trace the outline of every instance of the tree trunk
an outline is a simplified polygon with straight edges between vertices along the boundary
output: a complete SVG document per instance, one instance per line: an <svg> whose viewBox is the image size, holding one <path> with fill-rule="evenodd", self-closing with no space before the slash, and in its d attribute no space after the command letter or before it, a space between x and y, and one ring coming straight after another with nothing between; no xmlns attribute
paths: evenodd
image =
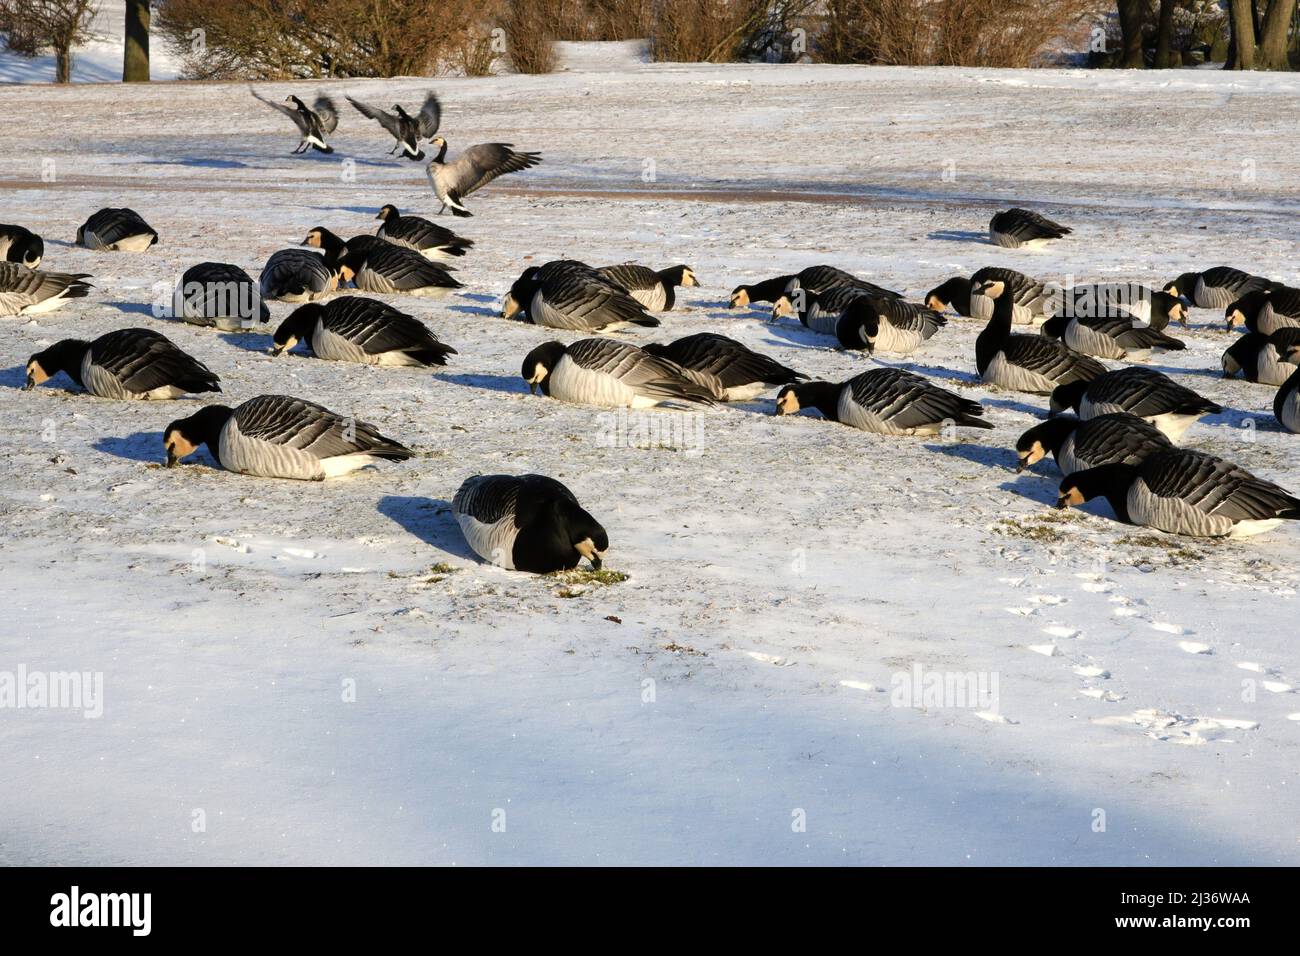
<svg viewBox="0 0 1300 956"><path fill-rule="evenodd" d="M1167 69L1174 65L1172 54L1172 39L1174 12L1175 4L1174 0L1161 0L1160 5L1157 32L1157 40L1154 64L1155 69Z"/></svg>
<svg viewBox="0 0 1300 956"><path fill-rule="evenodd" d="M1288 30L1297 5L1297 0L1272 0L1268 7L1263 21L1260 40L1256 54L1256 68L1266 70L1285 70L1289 69L1288 50Z"/></svg>
<svg viewBox="0 0 1300 956"><path fill-rule="evenodd" d="M1232 49L1224 68L1238 70L1254 70L1255 41L1254 33L1253 0L1230 0L1230 24L1232 35Z"/></svg>
<svg viewBox="0 0 1300 956"><path fill-rule="evenodd" d="M1118 10L1122 39L1122 52L1119 64L1120 68L1141 69L1145 66L1143 55L1142 38L1143 0L1118 0Z"/></svg>
<svg viewBox="0 0 1300 956"><path fill-rule="evenodd" d="M149 0L125 0L126 16L123 74L123 82L148 82L150 78L149 48L150 12Z"/></svg>
<svg viewBox="0 0 1300 956"><path fill-rule="evenodd" d="M55 79L56 83L66 84L71 82L71 67L72 57L71 48L64 46L60 46L55 48L56 62L56 75Z"/></svg>

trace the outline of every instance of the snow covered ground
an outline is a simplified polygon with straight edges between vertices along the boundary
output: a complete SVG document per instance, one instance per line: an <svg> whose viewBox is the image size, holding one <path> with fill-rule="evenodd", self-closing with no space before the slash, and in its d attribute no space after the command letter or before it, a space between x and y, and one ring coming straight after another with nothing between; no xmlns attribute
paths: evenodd
<svg viewBox="0 0 1300 956"><path fill-rule="evenodd" d="M1103 505L1059 517L1051 468L1014 476L1014 439L1045 412L1045 401L976 384L973 322L956 319L905 365L984 402L997 428L951 442L880 439L810 417L775 419L771 402L630 419L530 396L518 372L523 354L553 333L496 318L500 298L524 266L557 257L692 265L703 281L657 329L617 333L635 342L720 330L819 378L844 379L872 363L763 312L724 308L733 285L827 261L918 297L946 277L1001 263L1046 278L1160 281L1221 262L1294 282L1300 176L1285 144L1300 119L1300 76L650 65L587 55L565 75L436 81L451 149L498 139L545 153L545 164L472 196L473 219L448 222L479 243L460 269L468 288L442 301L395 299L461 352L444 371L379 370L266 354L270 329L231 336L153 318L153 288L201 259L238 262L255 275L268 255L322 224L346 236L372 230L379 205L436 212L419 166L390 159L379 127L347 111L332 156L293 157L290 125L236 84L0 89L0 110L47 120L11 129L0 145L1 218L44 233L48 268L94 274L94 295L51 315L0 321L1 672L102 674L102 717L67 709L0 709L0 863L159 863L1292 864L1300 862L1300 652L1297 647L1298 528L1240 542L1173 540L1114 523ZM196 462L163 471L160 430L197 403L115 404L49 386L22 393L25 358L54 340L136 325L159 329L222 375L227 400L285 391L358 415L421 450L420 458L323 485L249 479ZM608 530L623 583L579 588L483 566L465 548L446 504L468 474L540 471L565 481ZM1154 362L1228 409L1192 429L1188 441L1300 489L1300 440L1274 425L1271 388L1219 378L1219 355L1230 340L1219 315L1197 310L1187 351ZM162 242L145 254L98 254L70 245L78 224L105 205L131 205L160 230ZM1075 236L1044 253L998 250L981 240L991 212L1015 201L1074 225ZM917 667L922 678L969 674L998 694L991 702L906 700ZM430 80L333 83L373 103L417 102ZM641 428L668 435L676 449L636 447Z"/></svg>
<svg viewBox="0 0 1300 956"><path fill-rule="evenodd" d="M92 39L74 50L71 80L75 83L96 83L119 82L122 76L125 23L125 5L117 0L102 0L91 24ZM6 49L0 40L0 84L17 83L53 83L56 73L56 61L52 53L34 57L24 57ZM159 36L151 42L150 58L151 78L155 80L172 80L180 74L180 62Z"/></svg>

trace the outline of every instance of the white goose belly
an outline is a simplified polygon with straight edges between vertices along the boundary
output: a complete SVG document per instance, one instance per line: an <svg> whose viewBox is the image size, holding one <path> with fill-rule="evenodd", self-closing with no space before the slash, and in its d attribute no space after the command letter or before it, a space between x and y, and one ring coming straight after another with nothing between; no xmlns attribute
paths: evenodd
<svg viewBox="0 0 1300 956"><path fill-rule="evenodd" d="M129 391L125 388L116 376L99 366L93 364L93 358L89 350L81 364L81 376L84 387L92 394L102 398L121 400L172 400L186 395L185 389L170 385L160 387L144 393Z"/></svg>
<svg viewBox="0 0 1300 956"><path fill-rule="evenodd" d="M1113 338L1075 321L1067 325L1064 336L1065 344L1076 351L1089 355L1110 359L1123 359L1126 353Z"/></svg>
<svg viewBox="0 0 1300 956"><path fill-rule="evenodd" d="M1281 387L1296 370L1297 366L1284 361L1279 354L1275 346L1270 343L1265 345L1261 350L1257 358L1256 367L1256 381L1261 384Z"/></svg>
<svg viewBox="0 0 1300 956"><path fill-rule="evenodd" d="M581 367L565 354L549 375L549 394L553 397L570 403L607 407L648 408L658 404L658 399L640 396L631 388L610 374Z"/></svg>
<svg viewBox="0 0 1300 956"><path fill-rule="evenodd" d="M981 378L985 383L1008 389L1039 394L1049 394L1056 388L1056 383L1045 376L1008 362L1003 352L998 352L989 363Z"/></svg>
<svg viewBox="0 0 1300 956"><path fill-rule="evenodd" d="M482 522L468 514L457 514L456 518L468 544L475 553L488 562L509 570L514 570L513 555L513 545L518 534L513 515L507 514L494 523Z"/></svg>
<svg viewBox="0 0 1300 956"><path fill-rule="evenodd" d="M1221 537L1233 532L1235 523L1225 517L1206 513L1179 498L1161 497L1154 495L1142 479L1138 478L1133 483L1127 495L1127 505L1130 519L1136 524L1175 534L1203 537Z"/></svg>
<svg viewBox="0 0 1300 956"><path fill-rule="evenodd" d="M656 285L648 289L642 289L630 290L630 295L649 311L663 311L666 304L666 294L662 285Z"/></svg>
<svg viewBox="0 0 1300 956"><path fill-rule="evenodd" d="M873 345L875 351L880 351L899 354L911 354L926 340L919 331L899 329L882 318L878 327L878 332Z"/></svg>
<svg viewBox="0 0 1300 956"><path fill-rule="evenodd" d="M304 480L320 480L327 476L322 462L313 455L298 449L244 436L239 430L236 420L232 416L222 429L219 438L218 458L223 467L231 471L258 477L284 478Z"/></svg>

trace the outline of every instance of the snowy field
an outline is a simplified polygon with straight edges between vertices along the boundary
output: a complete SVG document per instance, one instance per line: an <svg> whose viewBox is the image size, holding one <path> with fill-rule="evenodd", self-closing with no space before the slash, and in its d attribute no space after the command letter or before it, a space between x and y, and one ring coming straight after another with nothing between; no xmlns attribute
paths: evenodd
<svg viewBox="0 0 1300 956"><path fill-rule="evenodd" d="M446 300L395 299L460 351L443 371L380 370L267 354L270 331L293 307L273 302L273 326L236 336L153 318L154 288L200 260L234 261L256 275L267 257L321 224L345 236L372 231L382 203L427 216L437 211L419 166L384 157L392 141L349 109L330 156L294 157L291 125L236 85L0 87L0 110L26 117L0 140L1 216L46 236L46 268L94 274L92 297L45 316L0 321L1 671L102 673L102 717L64 709L0 710L0 863L803 864L1300 864L1299 527L1240 542L1176 540L1115 523L1101 502L1063 518L1051 508L1059 478L1048 462L1017 478L1014 440L1046 412L1046 399L986 389L974 379L975 323L958 318L904 365L984 403L997 429L952 441L883 439L809 417L776 419L771 400L695 413L660 411L630 420L530 395L518 372L523 355L554 333L496 317L502 295L523 267L556 258L693 265L704 287L684 290L660 329L616 333L636 343L719 330L816 377L841 380L873 364L763 310L727 310L731 287L825 261L920 297L943 279L997 263L1047 279L1162 281L1224 263L1294 283L1300 177L1288 144L1300 120L1300 76L651 65L589 56L557 76L348 82L328 86L386 106L437 87L451 149L498 139L544 152L545 164L472 196L473 220L442 220L478 242L458 273L468 286ZM291 393L373 422L422 454L325 485L253 479L216 470L206 454L164 471L161 428L197 405L105 402L53 385L21 392L26 357L56 340L132 326L159 329L220 374L230 404L266 392ZM542 471L567 483L608 529L621 584L576 587L484 566L464 546L447 503L468 474ZM1274 424L1271 388L1221 379L1222 316L1197 309L1185 351L1153 362L1227 409L1193 427L1187 442L1300 489L1300 439ZM145 254L100 254L70 245L77 227L96 208L136 208L163 237ZM1077 231L1045 253L996 249L982 239L991 212L1013 203L1033 206ZM918 669L997 681L997 706L904 706L896 685ZM675 449L635 447L641 427L671 434ZM314 93L315 85L265 85L266 94Z"/></svg>

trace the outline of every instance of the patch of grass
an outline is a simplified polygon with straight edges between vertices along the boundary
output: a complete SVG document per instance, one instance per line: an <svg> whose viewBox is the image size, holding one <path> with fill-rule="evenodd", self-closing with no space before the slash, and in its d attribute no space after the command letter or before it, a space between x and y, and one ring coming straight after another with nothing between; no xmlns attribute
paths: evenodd
<svg viewBox="0 0 1300 956"><path fill-rule="evenodd" d="M994 525L993 529L996 533L1008 536L1021 538L1042 543L1054 544L1065 540L1065 535L1048 523L1023 523L1014 519L1002 518Z"/></svg>
<svg viewBox="0 0 1300 956"><path fill-rule="evenodd" d="M445 575L455 573L460 569L445 563L440 562L432 566L429 570L429 574L436 574Z"/></svg>
<svg viewBox="0 0 1300 956"><path fill-rule="evenodd" d="M1183 540L1176 536L1150 533L1140 533L1123 536L1115 543L1120 546L1140 547L1164 550L1173 563L1205 560L1205 553L1190 546Z"/></svg>
<svg viewBox="0 0 1300 956"><path fill-rule="evenodd" d="M547 576L568 585L581 585L594 584L611 585L621 583L629 579L629 574L605 568L595 570L584 568L577 568L566 571L560 571L551 573Z"/></svg>

